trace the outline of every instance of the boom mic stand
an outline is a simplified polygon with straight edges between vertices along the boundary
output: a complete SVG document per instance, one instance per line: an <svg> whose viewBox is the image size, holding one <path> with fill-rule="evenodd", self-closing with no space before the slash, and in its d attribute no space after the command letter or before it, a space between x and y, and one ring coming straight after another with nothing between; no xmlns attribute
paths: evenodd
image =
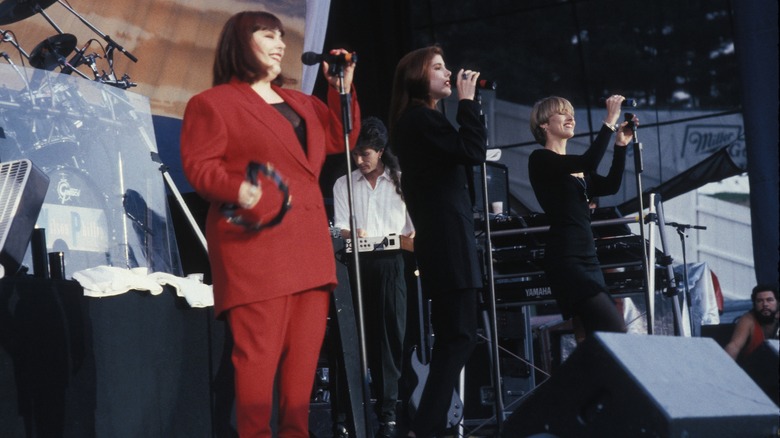
<svg viewBox="0 0 780 438"><path fill-rule="evenodd" d="M356 434L359 438L364 430L367 437L373 437L373 431L369 421L370 415L370 396L366 350L362 292L362 287L356 217L354 211L352 171L349 136L352 130L351 95L346 92L344 82L344 63L333 61L329 67L329 74L338 76L338 85L341 102L342 122L347 172L347 188L350 223L353 245L352 257L355 291L353 295L357 298L356 308L361 376L361 397L359 404L362 404L362 409L356 409L358 404L354 394L350 393L350 401L353 408L353 420ZM345 370L347 375L349 382L349 370Z"/></svg>
<svg viewBox="0 0 780 438"><path fill-rule="evenodd" d="M706 226L684 224L680 224L675 222L669 222L665 225L675 227L680 239L682 249L683 267L683 282L684 288L683 288L685 300L689 307L689 314L690 312L690 294L688 280L688 274L685 238L688 236L684 233L686 229L707 230ZM690 317L689 320L692 336L694 333L694 325L692 320Z"/></svg>

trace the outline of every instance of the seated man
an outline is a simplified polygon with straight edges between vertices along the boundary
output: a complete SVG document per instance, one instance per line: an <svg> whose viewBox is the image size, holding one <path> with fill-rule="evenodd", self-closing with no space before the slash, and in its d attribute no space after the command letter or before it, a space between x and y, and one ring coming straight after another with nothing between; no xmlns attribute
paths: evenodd
<svg viewBox="0 0 780 438"><path fill-rule="evenodd" d="M751 298L754 307L739 318L731 339L725 348L728 354L735 360L747 357L763 344L766 339L778 339L778 290L776 286L759 284L752 289Z"/></svg>

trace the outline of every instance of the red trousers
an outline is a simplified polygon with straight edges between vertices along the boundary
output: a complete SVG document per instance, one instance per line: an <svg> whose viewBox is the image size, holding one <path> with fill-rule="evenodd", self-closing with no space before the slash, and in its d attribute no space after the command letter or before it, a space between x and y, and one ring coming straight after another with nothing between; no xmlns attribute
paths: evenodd
<svg viewBox="0 0 780 438"><path fill-rule="evenodd" d="M232 359L235 371L237 426L241 438L272 437L271 420L274 380L278 381L279 394L277 436L281 438L308 438L309 406L317 362L324 336L329 305L329 292L324 290L311 290L291 295L236 307L228 311L228 319L234 340Z"/></svg>

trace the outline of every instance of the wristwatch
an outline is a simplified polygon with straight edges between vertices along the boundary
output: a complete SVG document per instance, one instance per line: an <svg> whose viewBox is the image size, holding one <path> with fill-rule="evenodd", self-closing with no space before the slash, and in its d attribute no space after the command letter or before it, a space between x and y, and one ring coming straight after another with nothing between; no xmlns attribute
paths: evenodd
<svg viewBox="0 0 780 438"><path fill-rule="evenodd" d="M618 124L611 125L609 124L605 121L603 121L603 124L611 130L611 131L616 132L619 126Z"/></svg>

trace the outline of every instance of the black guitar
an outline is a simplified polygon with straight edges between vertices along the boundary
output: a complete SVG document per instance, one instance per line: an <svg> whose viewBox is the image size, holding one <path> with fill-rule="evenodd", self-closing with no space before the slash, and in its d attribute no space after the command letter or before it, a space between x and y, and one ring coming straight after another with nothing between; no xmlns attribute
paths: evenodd
<svg viewBox="0 0 780 438"><path fill-rule="evenodd" d="M415 416L421 399L423 390L429 374L429 364L423 364L418 358L416 347L412 352L411 365L417 379L417 383L411 395L408 408L411 417ZM460 423L463 415L463 404L456 390L453 389L451 404L447 414L447 427L450 428L455 426Z"/></svg>
<svg viewBox="0 0 780 438"><path fill-rule="evenodd" d="M414 389L411 394L408 407L410 415L413 419L416 414L429 373L430 342L426 342L426 333L431 333L431 329L430 324L426 325L423 316L423 304L420 280L418 271L416 271L417 280L420 335L420 343L419 352L416 346L411 353L411 366L414 372L417 382ZM463 402L454 387L453 391L450 408L447 415L447 427L450 428L455 426L460 423L463 415Z"/></svg>

